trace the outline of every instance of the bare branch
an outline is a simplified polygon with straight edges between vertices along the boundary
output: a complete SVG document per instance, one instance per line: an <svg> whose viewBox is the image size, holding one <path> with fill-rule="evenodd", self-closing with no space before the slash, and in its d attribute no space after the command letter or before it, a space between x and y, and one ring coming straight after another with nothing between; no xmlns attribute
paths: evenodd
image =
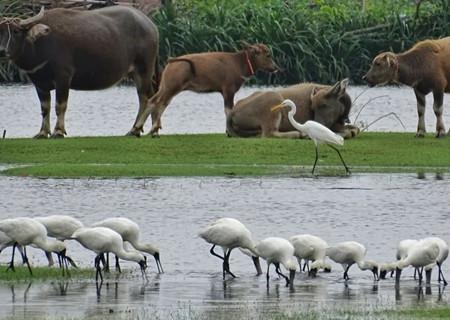
<svg viewBox="0 0 450 320"><path fill-rule="evenodd" d="M392 115L393 116L397 119L402 126L405 131L406 129L406 127L405 126L398 115L394 112L390 112L390 113L383 115L379 117L367 125L363 128L362 127L361 132L365 131L372 125L382 119Z"/></svg>

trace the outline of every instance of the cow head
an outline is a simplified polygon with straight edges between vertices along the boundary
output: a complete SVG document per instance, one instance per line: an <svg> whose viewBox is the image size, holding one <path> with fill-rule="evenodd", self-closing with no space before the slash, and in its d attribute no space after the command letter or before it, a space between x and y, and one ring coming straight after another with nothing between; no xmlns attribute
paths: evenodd
<svg viewBox="0 0 450 320"><path fill-rule="evenodd" d="M255 44L251 45L246 43L244 50L248 58L251 62L254 71L261 70L269 72L276 72L280 69L273 60L271 51L266 45L262 44Z"/></svg>
<svg viewBox="0 0 450 320"><path fill-rule="evenodd" d="M44 15L44 9L42 8L38 15L26 19L12 18L4 18L0 19L0 52L5 52L7 56L13 57L20 52L25 42L34 43L37 39L50 33L50 28L46 25L38 23Z"/></svg>
<svg viewBox="0 0 450 320"><path fill-rule="evenodd" d="M367 81L368 85L372 87L376 85L382 85L387 84L396 80L398 72L398 61L397 57L394 53L390 52L382 53L375 57L369 70L366 75L363 76L363 80Z"/></svg>
<svg viewBox="0 0 450 320"><path fill-rule="evenodd" d="M348 118L352 103L350 96L346 92L349 80L345 79L338 82L332 87L315 87L311 92L311 108L314 113L314 120L330 128L334 126L336 123L343 124L350 122Z"/></svg>

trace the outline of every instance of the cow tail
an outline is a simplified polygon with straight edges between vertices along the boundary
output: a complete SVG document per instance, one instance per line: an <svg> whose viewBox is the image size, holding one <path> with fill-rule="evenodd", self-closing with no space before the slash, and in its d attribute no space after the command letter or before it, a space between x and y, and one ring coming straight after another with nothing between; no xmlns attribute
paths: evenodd
<svg viewBox="0 0 450 320"><path fill-rule="evenodd" d="M168 63L177 62L187 62L189 64L191 72L192 72L193 76L196 76L196 70L194 64L190 59L184 58L169 58L168 61Z"/></svg>
<svg viewBox="0 0 450 320"><path fill-rule="evenodd" d="M162 70L161 69L159 65L159 57L157 56L155 60L154 73L152 79L152 83L153 91L154 93L158 92L161 81Z"/></svg>

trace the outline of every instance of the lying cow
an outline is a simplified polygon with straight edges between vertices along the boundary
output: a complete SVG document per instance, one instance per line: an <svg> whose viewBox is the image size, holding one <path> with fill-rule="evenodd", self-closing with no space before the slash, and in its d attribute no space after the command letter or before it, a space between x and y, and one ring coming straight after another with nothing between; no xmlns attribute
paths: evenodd
<svg viewBox="0 0 450 320"><path fill-rule="evenodd" d="M28 19L0 18L0 51L4 51L14 64L27 73L36 88L42 111L42 126L35 138L47 138L50 133L50 120L51 90L56 89L56 108L57 120L52 137L62 137L66 134L65 119L69 89L86 90L104 89L118 83L124 76L131 75L135 82L139 98L139 108L137 119L154 92L151 83L157 61L159 39L158 30L151 20L138 10L123 6L116 6L90 11L63 9L42 10L39 14Z"/></svg>
<svg viewBox="0 0 450 320"><path fill-rule="evenodd" d="M302 134L295 129L289 121L287 115L288 111L284 109L279 112L271 112L271 107L281 103L285 99L290 99L297 105L296 122L303 123L309 120L317 121L346 138L352 138L360 132L356 126L346 124L352 103L350 98L346 91L348 80L342 80L333 86L329 86L311 83L304 83L295 85L276 91L257 92L237 102L233 109L227 116L227 131L229 135L245 137L252 136L294 138L303 138Z"/></svg>
<svg viewBox="0 0 450 320"><path fill-rule="evenodd" d="M416 137L423 137L426 131L424 118L426 101L425 96L431 92L433 93L434 101L433 108L437 119L436 126L436 137L443 137L445 134L445 128L443 118L443 102L444 92L450 93L450 37L437 40L426 40L418 43L409 50L403 53L397 54L390 52L384 52L375 57L369 70L363 79L367 81L369 86L380 85L391 83L398 83L407 85L413 88L416 96L418 117L418 123Z"/></svg>
<svg viewBox="0 0 450 320"><path fill-rule="evenodd" d="M248 45L245 49L235 53L223 52L213 52L192 54L170 59L162 74L158 92L149 100L147 107L129 134L139 136L148 117L151 113L152 121L152 127L149 134L156 137L160 128L161 130L161 116L173 97L180 92L186 90L191 90L197 92L220 92L224 99L224 105L226 115L233 107L235 94L240 88L248 77L254 75L256 71L261 70L271 72L275 72L278 68L272 59L269 48L263 44Z"/></svg>

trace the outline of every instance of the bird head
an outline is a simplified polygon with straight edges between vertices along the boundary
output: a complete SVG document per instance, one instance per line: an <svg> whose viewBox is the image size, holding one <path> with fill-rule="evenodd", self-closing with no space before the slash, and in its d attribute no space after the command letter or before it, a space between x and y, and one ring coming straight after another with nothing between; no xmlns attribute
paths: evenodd
<svg viewBox="0 0 450 320"><path fill-rule="evenodd" d="M289 111L295 114L296 110L296 106L294 102L293 101L289 99L285 99L283 102L271 108L271 112L274 112L283 108L288 108L292 109Z"/></svg>

